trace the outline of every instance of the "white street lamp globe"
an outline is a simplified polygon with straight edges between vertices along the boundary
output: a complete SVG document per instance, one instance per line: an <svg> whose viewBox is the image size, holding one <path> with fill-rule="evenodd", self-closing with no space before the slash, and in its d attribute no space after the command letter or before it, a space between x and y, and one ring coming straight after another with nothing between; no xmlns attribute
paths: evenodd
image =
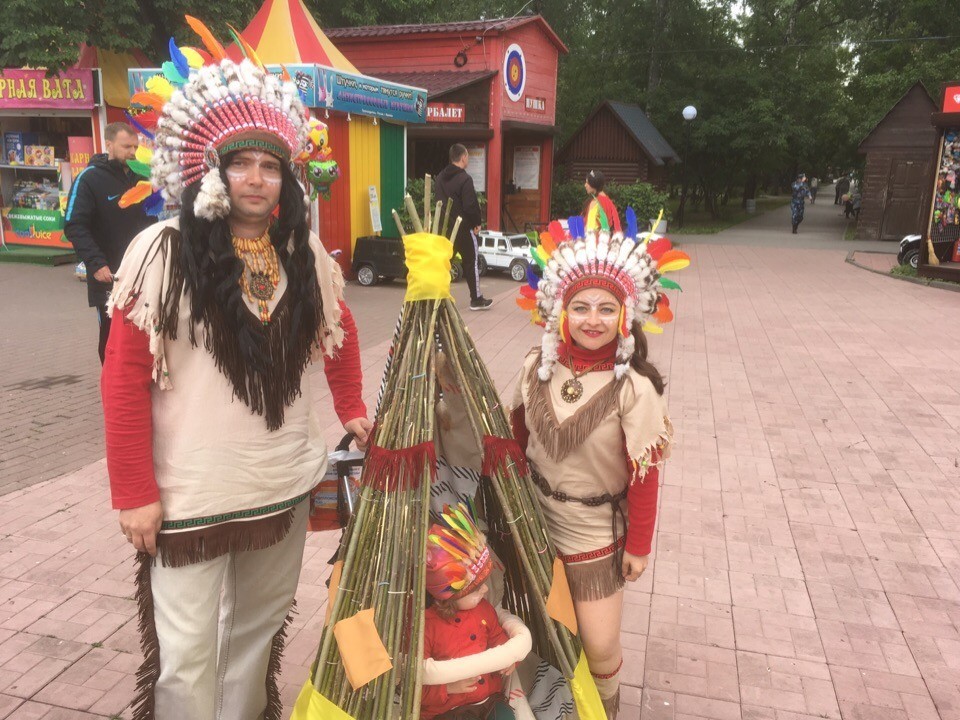
<svg viewBox="0 0 960 720"><path fill-rule="evenodd" d="M693 105L688 105L683 109L682 114L684 119L688 121L694 120L697 116L697 110Z"/></svg>

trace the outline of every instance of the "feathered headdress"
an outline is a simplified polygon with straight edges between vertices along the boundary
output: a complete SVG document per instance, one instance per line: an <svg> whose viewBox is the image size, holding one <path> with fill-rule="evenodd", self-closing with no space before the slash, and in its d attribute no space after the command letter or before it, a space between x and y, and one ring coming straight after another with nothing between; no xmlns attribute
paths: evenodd
<svg viewBox="0 0 960 720"><path fill-rule="evenodd" d="M140 133L152 141L153 149L143 145L138 149L136 159L128 163L135 172L145 178L120 199L121 207L144 201L147 214L159 214L165 200L178 201L185 188L197 182L201 183L194 210L197 216L209 220L226 217L230 210L229 195L220 175L220 159L229 152L252 149L268 152L287 162L298 157L306 144L309 115L299 96L297 88L286 72L282 79L266 71L255 52L231 26L231 31L246 58L238 64L229 60L222 46L200 20L187 16L187 22L200 37L206 49L178 47L171 37L169 45L171 60L162 63L162 73L147 81L145 91L134 94L127 116Z"/></svg>
<svg viewBox="0 0 960 720"><path fill-rule="evenodd" d="M565 230L559 221L555 221L531 243L531 254L535 264L528 269L528 285L522 288L516 303L523 309L530 311L534 322L545 327L539 376L544 382L551 377L566 326L565 307L574 294L586 288L602 288L614 294L622 304L615 369L615 376L620 379L627 371L636 345L631 330L637 324L646 332L658 334L663 332L661 325L674 319L668 300L662 289L680 289L678 284L661 275L687 267L691 261L685 253L673 249L667 237L648 241L651 233L638 233L636 214L631 207L626 209L627 234L610 233L606 218L600 209L600 232L585 231L583 217L570 217Z"/></svg>
<svg viewBox="0 0 960 720"><path fill-rule="evenodd" d="M434 524L429 530L427 548L427 591L438 600L457 599L475 592L488 577L493 567L492 559L485 535L479 530L476 520L476 514L471 503L469 507L461 503L454 507L445 506L441 518L444 524Z"/></svg>

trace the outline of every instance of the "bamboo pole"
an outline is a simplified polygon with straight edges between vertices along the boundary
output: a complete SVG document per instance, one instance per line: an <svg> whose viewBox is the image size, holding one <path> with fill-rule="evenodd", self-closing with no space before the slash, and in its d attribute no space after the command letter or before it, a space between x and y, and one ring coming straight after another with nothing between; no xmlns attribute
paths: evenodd
<svg viewBox="0 0 960 720"><path fill-rule="evenodd" d="M423 228L430 228L432 224L431 221L432 184L432 177L429 173L425 175L424 192L424 209Z"/></svg>
<svg viewBox="0 0 960 720"><path fill-rule="evenodd" d="M401 238L405 237L406 233L399 215L396 209L392 209L392 215L394 219L396 225L400 233Z"/></svg>
<svg viewBox="0 0 960 720"><path fill-rule="evenodd" d="M408 193L404 199L405 207L414 227L414 232L419 233L423 232L423 227L419 216L412 198Z"/></svg>

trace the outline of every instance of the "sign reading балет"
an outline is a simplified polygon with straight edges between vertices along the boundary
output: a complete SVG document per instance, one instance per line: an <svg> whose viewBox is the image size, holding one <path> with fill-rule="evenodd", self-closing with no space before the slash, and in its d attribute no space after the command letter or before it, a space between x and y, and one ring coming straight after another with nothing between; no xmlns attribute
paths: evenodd
<svg viewBox="0 0 960 720"><path fill-rule="evenodd" d="M47 77L45 69L3 69L0 73L0 109L41 109L48 108L71 109L92 109L97 104L94 92L93 70L87 69L78 69L66 70L56 75Z"/></svg>

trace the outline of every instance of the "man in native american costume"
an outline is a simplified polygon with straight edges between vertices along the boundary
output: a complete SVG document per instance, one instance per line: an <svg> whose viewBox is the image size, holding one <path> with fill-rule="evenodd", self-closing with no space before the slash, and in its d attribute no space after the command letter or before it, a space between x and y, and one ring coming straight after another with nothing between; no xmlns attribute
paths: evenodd
<svg viewBox="0 0 960 720"><path fill-rule="evenodd" d="M636 581L648 565L657 507L659 465L667 457L672 431L663 394L664 380L648 358L644 330L662 331L653 320L667 321L672 317L662 287L677 287L659 273L690 263L685 254L669 250L669 241L638 242L635 213L628 208L628 235L610 234L601 210L602 231L585 231L582 217L571 218L567 231L554 222L533 255L543 266L543 277L520 299L545 327L542 344L528 355L518 384L512 417L515 437L525 449L549 531L564 564L587 661L609 718L616 718L619 705L619 675L622 664L620 633L625 581Z"/></svg>
<svg viewBox="0 0 960 720"><path fill-rule="evenodd" d="M363 441L370 428L362 398L357 328L342 298L343 275L308 226L304 194L290 163L304 148L309 118L293 83L275 77L250 60L232 63L206 29L190 18L210 53L171 46L173 59L133 102L152 108L135 116L144 134L155 135L153 151L138 152L139 162L152 165L152 188L133 190L125 202L141 199L154 208L178 201L179 216L148 228L133 241L121 265L110 302L114 317L102 382L108 464L113 502L125 535L137 551L136 594L145 661L140 669L134 719L187 720L279 718L282 708L275 681L302 560L309 495L326 470L326 452L305 372L311 361L322 361L339 419Z"/></svg>

